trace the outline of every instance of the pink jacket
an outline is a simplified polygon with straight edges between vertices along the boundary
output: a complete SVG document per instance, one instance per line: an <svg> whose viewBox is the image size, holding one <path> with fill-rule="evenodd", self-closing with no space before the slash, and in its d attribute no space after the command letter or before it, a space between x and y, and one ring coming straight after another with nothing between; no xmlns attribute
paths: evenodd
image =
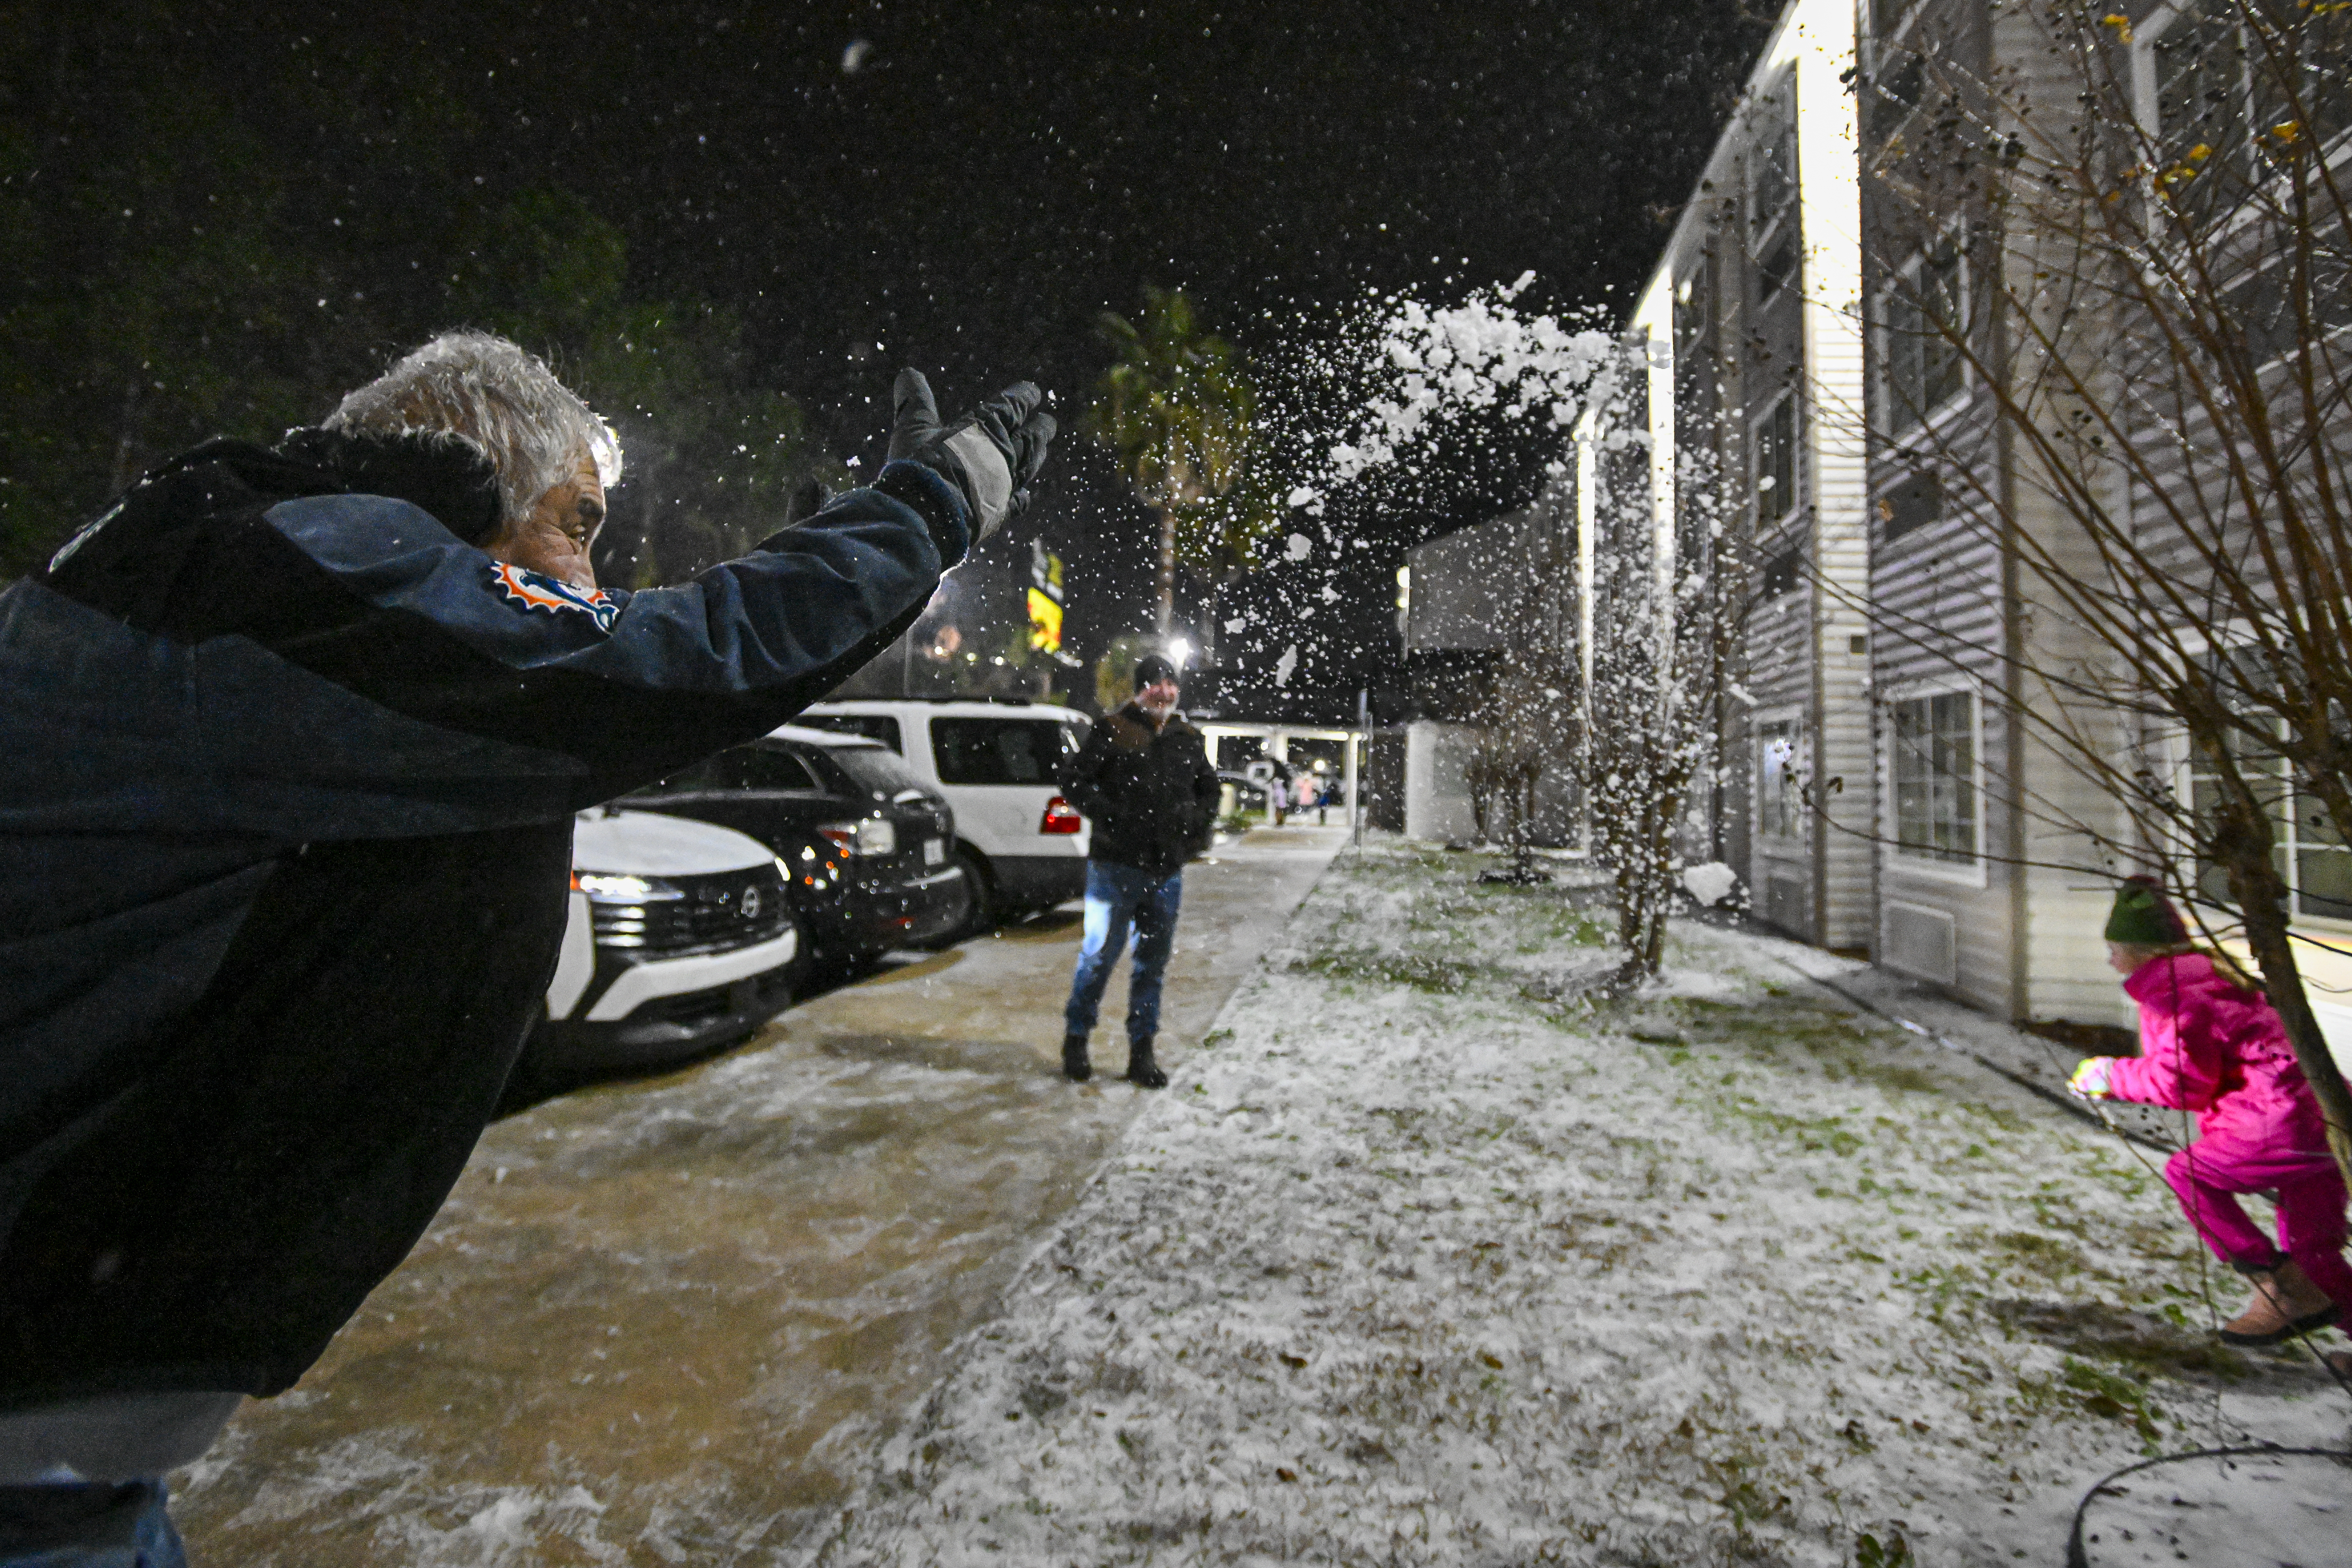
<svg viewBox="0 0 2352 1568"><path fill-rule="evenodd" d="M2142 1055L2115 1061L2109 1089L2117 1099L2198 1112L2201 1138L2225 1140L2248 1151L2278 1153L2326 1151L2325 1125L2280 1019L2265 996L2232 984L2202 952L2150 960L2125 980L2124 990L2139 1006Z"/></svg>

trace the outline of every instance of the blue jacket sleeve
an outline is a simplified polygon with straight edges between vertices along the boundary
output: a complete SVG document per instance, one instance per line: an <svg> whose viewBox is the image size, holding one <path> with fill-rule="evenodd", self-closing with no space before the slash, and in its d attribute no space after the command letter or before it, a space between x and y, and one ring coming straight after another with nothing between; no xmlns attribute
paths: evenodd
<svg viewBox="0 0 2352 1568"><path fill-rule="evenodd" d="M575 757L586 773L578 805L601 800L779 725L876 655L912 622L965 546L969 526L961 496L923 465L889 464L873 487L845 492L814 516L685 584L657 589L584 591L484 555L404 501L344 494L281 502L268 521L342 589L379 612L363 624L279 650L383 704L424 721Z"/></svg>

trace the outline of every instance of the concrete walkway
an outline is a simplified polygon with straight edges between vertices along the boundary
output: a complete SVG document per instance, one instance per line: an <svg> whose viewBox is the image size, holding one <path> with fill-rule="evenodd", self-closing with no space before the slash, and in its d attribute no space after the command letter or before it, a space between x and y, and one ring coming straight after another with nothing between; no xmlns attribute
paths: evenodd
<svg viewBox="0 0 2352 1568"><path fill-rule="evenodd" d="M793 1008L745 1048L672 1076L586 1089L492 1127L434 1227L295 1391L246 1405L213 1454L180 1477L179 1517L199 1568L271 1564L714 1563L769 1560L826 1526L887 1428L940 1373L950 1342L993 1314L999 1291L1115 1144L1143 1096L1114 1078L1072 1087L1058 1076L1060 1012L1078 935L1073 912L898 967ZM1182 1092L1184 1058L1345 839L1339 828L1257 830L1192 868L1164 1006L1162 1046ZM1123 974L1096 1037L1099 1068L1122 1067Z"/></svg>

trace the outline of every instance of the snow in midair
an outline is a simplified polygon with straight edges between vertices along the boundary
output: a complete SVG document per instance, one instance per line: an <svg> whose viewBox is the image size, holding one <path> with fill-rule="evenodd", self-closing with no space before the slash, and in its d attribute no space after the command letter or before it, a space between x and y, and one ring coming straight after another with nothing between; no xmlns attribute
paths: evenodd
<svg viewBox="0 0 2352 1568"><path fill-rule="evenodd" d="M1525 313L1513 303L1535 280L1530 270L1507 285L1494 285L1474 292L1459 305L1433 307L1411 295L1393 295L1370 336L1367 364L1375 389L1322 455L1320 472L1290 489L1289 505L1319 517L1332 490L1378 468L1396 464L1454 421L1473 413L1496 409L1513 418L1537 415L1550 431L1562 432L1574 424L1589 397L1616 361L1615 342L1595 313L1566 322L1551 313Z"/></svg>

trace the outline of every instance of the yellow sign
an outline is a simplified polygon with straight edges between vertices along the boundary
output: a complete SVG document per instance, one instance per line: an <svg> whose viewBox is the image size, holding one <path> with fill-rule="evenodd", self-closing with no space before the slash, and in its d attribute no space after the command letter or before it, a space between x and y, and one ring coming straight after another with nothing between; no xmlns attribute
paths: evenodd
<svg viewBox="0 0 2352 1568"><path fill-rule="evenodd" d="M1040 588L1033 587L1026 592L1027 606L1031 626L1030 647L1047 652L1058 652L1062 640L1063 607Z"/></svg>

